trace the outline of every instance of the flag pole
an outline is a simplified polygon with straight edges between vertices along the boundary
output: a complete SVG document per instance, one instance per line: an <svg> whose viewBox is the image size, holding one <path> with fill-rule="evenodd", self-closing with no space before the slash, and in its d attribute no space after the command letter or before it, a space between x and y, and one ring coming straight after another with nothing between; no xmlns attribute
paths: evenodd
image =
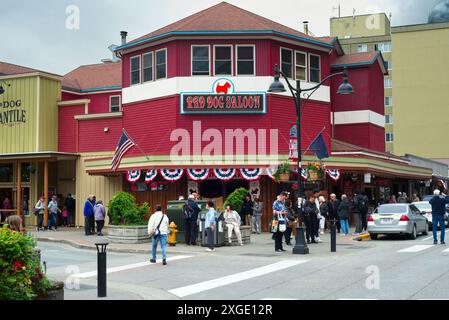
<svg viewBox="0 0 449 320"><path fill-rule="evenodd" d="M123 131L133 143L138 149L146 158L147 160L151 160L149 158L142 149L135 141L135 140L131 138L131 137L123 127L122 129Z"/></svg>

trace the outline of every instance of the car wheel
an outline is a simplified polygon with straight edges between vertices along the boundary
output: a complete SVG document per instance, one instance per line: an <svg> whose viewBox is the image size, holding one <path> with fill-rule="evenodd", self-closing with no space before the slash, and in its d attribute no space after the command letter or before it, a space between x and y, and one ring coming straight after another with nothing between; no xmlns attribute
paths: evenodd
<svg viewBox="0 0 449 320"><path fill-rule="evenodd" d="M425 229L422 234L424 235L428 235L429 231L429 225L427 222L425 225Z"/></svg>
<svg viewBox="0 0 449 320"><path fill-rule="evenodd" d="M371 240L377 240L378 236L379 235L375 234L370 233L370 236Z"/></svg>
<svg viewBox="0 0 449 320"><path fill-rule="evenodd" d="M410 233L410 238L413 240L415 240L417 236L417 232L416 225L414 225L413 228L411 235Z"/></svg>

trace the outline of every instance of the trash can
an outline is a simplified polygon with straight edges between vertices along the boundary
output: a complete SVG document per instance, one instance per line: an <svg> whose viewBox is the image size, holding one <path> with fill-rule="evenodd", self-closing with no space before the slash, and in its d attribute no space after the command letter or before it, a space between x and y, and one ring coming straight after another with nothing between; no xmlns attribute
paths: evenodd
<svg viewBox="0 0 449 320"><path fill-rule="evenodd" d="M185 243L185 223L183 214L182 209L184 205L186 200L171 200L173 201L168 201L167 206L167 212L166 212L170 222L174 222L178 226L177 241L179 243ZM206 207L207 201L201 200L196 201L201 210L199 218L203 212L207 212ZM200 229L198 233L199 237L201 237L201 229ZM201 224L199 227L201 228Z"/></svg>
<svg viewBox="0 0 449 320"><path fill-rule="evenodd" d="M215 219L216 217L216 227L214 233L214 247L219 247L224 245L224 228L223 221L224 223L223 213L217 213ZM208 246L207 237L205 227L205 218L207 210L206 212L201 212L199 220L200 231L199 234L201 237L200 241L201 245L201 246L206 247Z"/></svg>

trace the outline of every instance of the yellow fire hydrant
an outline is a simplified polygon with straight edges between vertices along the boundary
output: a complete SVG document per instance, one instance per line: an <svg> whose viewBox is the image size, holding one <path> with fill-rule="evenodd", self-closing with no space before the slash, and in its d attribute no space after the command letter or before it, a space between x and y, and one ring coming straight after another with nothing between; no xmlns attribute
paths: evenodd
<svg viewBox="0 0 449 320"><path fill-rule="evenodd" d="M176 244L176 233L178 232L177 227L177 225L172 221L169 226L170 232L168 240L168 244L171 246L175 246Z"/></svg>

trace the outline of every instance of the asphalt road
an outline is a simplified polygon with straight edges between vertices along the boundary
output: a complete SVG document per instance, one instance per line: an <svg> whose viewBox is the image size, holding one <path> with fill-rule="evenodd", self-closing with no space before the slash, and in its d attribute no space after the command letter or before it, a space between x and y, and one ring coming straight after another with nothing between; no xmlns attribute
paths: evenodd
<svg viewBox="0 0 449 320"><path fill-rule="evenodd" d="M108 298L115 299L297 299L449 299L449 246L434 245L430 236L419 236L415 241L401 238L382 238L376 241L356 242L352 245L338 247L338 254L327 252L302 256L287 252L279 254L272 251L251 250L248 245L248 252L217 251L212 253L173 255L169 257L168 265L164 267L161 263L149 264L147 255L137 254L108 253ZM42 260L46 261L48 277L66 282L65 299L96 299L96 252L91 250L81 250L65 245L49 243L39 243L42 253ZM328 246L328 243L321 243L312 246ZM269 235L265 235L269 244ZM449 236L448 228L445 235Z"/></svg>

